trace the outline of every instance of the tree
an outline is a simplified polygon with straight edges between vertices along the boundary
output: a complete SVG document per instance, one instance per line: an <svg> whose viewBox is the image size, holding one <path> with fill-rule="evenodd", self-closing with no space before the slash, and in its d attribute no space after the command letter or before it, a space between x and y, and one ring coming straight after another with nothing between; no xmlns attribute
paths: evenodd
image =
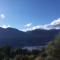
<svg viewBox="0 0 60 60"><path fill-rule="evenodd" d="M48 57L44 60L57 60L57 59L51 56L46 56Z"/></svg>
<svg viewBox="0 0 60 60"><path fill-rule="evenodd" d="M16 55L22 55L22 49L18 48L16 50Z"/></svg>
<svg viewBox="0 0 60 60"><path fill-rule="evenodd" d="M0 48L0 60L4 59L9 60L11 53L11 46L6 45L1 47Z"/></svg>
<svg viewBox="0 0 60 60"><path fill-rule="evenodd" d="M47 58L52 57L56 58L54 59L60 60L60 32L55 39L54 39L52 43L51 41L48 45L47 50L46 50L49 57ZM49 59L48 58L48 60L49 60Z"/></svg>
<svg viewBox="0 0 60 60"><path fill-rule="evenodd" d="M38 55L40 52L40 50L34 49L32 51L33 56L34 55Z"/></svg>

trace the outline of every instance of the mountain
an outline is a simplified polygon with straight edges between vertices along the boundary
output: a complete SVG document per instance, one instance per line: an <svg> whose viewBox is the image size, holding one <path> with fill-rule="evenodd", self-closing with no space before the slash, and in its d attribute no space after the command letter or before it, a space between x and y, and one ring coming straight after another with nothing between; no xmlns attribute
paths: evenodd
<svg viewBox="0 0 60 60"><path fill-rule="evenodd" d="M5 29L0 27L0 46L3 45L7 45L5 44L10 45L14 47L18 47L31 46L37 46L46 45L49 41L53 40L56 35L60 32L60 29L54 29L48 30L38 29L31 31L24 32L14 28L7 28Z"/></svg>

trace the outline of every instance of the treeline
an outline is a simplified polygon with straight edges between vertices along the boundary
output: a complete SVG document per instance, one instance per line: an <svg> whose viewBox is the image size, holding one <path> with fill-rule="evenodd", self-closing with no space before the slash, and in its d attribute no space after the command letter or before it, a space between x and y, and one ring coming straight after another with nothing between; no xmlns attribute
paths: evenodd
<svg viewBox="0 0 60 60"><path fill-rule="evenodd" d="M30 50L19 48L12 48L11 46L7 45L0 47L0 60L33 60L38 56L40 56L38 55L44 51L44 49L40 50L35 50L37 49Z"/></svg>

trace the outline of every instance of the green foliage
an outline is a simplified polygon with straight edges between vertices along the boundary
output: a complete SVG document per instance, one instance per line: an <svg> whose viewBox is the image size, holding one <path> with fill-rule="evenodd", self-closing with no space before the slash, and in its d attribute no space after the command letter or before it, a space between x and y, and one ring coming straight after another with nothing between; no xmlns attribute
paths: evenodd
<svg viewBox="0 0 60 60"><path fill-rule="evenodd" d="M46 56L48 57L44 60L56 60L56 58L51 56Z"/></svg>
<svg viewBox="0 0 60 60"><path fill-rule="evenodd" d="M49 57L47 58L53 57L58 60L60 60L60 34L52 41L54 42L50 42L48 45L47 49L46 50ZM53 60L53 59L52 58L52 60Z"/></svg>
<svg viewBox="0 0 60 60"><path fill-rule="evenodd" d="M18 55L17 54L13 60L22 60L22 56Z"/></svg>

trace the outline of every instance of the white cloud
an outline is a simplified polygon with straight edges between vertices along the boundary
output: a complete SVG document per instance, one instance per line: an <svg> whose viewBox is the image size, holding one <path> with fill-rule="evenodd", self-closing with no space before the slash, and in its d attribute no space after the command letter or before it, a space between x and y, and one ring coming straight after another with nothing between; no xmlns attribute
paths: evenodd
<svg viewBox="0 0 60 60"><path fill-rule="evenodd" d="M25 25L25 27L29 27L33 24L31 23L29 23Z"/></svg>
<svg viewBox="0 0 60 60"><path fill-rule="evenodd" d="M47 30L52 29L60 29L60 18L57 19L52 21L51 23L42 25L30 26L33 24L31 23L30 23L24 26L26 26L26 28L22 30L24 31L29 31L37 29L43 29Z"/></svg>
<svg viewBox="0 0 60 60"><path fill-rule="evenodd" d="M5 15L4 14L0 14L0 18L4 19L5 17Z"/></svg>
<svg viewBox="0 0 60 60"><path fill-rule="evenodd" d="M12 27L9 25L3 25L0 27L5 28Z"/></svg>
<svg viewBox="0 0 60 60"><path fill-rule="evenodd" d="M55 20L50 23L52 25L60 25L60 18L59 18Z"/></svg>

